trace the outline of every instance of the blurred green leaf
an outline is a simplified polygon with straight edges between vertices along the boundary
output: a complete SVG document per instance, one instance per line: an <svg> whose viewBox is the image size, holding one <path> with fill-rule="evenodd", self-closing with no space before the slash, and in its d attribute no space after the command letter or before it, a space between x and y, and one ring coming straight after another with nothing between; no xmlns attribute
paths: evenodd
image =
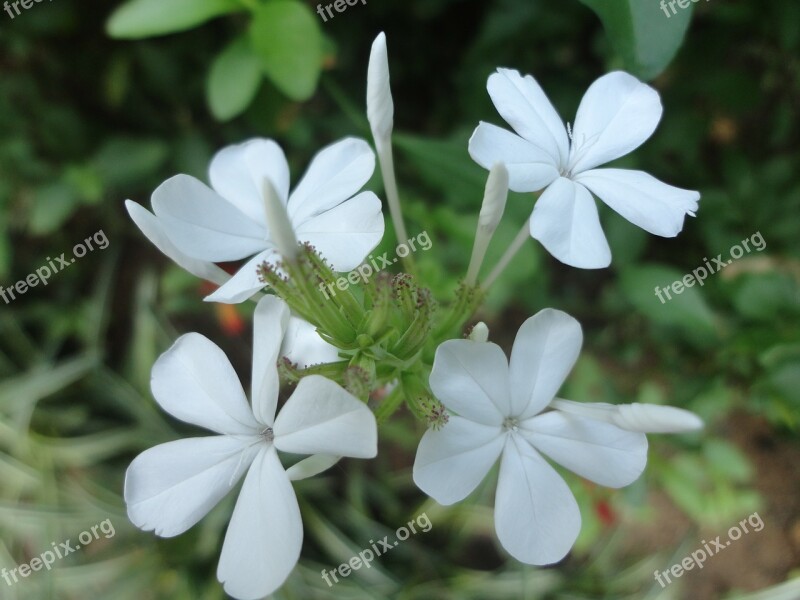
<svg viewBox="0 0 800 600"><path fill-rule="evenodd" d="M98 150L92 161L92 165L106 187L122 187L139 184L142 179L154 175L167 159L169 155L169 147L163 140L153 139L120 138L110 139Z"/></svg>
<svg viewBox="0 0 800 600"><path fill-rule="evenodd" d="M157 36L191 29L213 18L233 11L242 6L235 0L130 0L112 12L106 25L107 33L112 37L120 39L136 39Z"/></svg>
<svg viewBox="0 0 800 600"><path fill-rule="evenodd" d="M263 70L278 89L294 100L303 101L311 97L315 91L322 67L322 38L317 19L307 6L292 0L276 0L259 7L255 12L249 31L251 45L261 64Z"/></svg>
<svg viewBox="0 0 800 600"><path fill-rule="evenodd" d="M674 15L668 7L665 14L656 0L649 1L635 0L581 0L581 2L595 11L600 18L615 50L624 63L625 69L644 80L651 80L660 74L673 59L681 45L691 20L693 4L684 9L678 8Z"/></svg>
<svg viewBox="0 0 800 600"><path fill-rule="evenodd" d="M631 303L642 313L655 323L677 328L691 335L715 335L716 331L714 315L697 287L685 287L679 295L669 289L673 282L682 281L685 275L672 268L659 265L646 265L624 269L621 275L621 284L623 292ZM656 295L656 288L660 288L663 301ZM664 288L669 288L665 293Z"/></svg>
<svg viewBox="0 0 800 600"><path fill-rule="evenodd" d="M732 444L722 440L711 439L706 441L703 447L705 456L715 472L723 475L733 482L742 483L749 481L753 472L751 464L738 448Z"/></svg>
<svg viewBox="0 0 800 600"><path fill-rule="evenodd" d="M41 187L36 194L29 220L29 229L33 235L45 235L58 229L71 215L77 206L77 197L71 186L61 183L55 183L50 185Z"/></svg>
<svg viewBox="0 0 800 600"><path fill-rule="evenodd" d="M797 284L787 275L775 272L748 275L742 285L734 294L733 301L739 313L751 318L766 321L773 320L776 315L790 311L800 309L800 304L797 300L800 296Z"/></svg>
<svg viewBox="0 0 800 600"><path fill-rule="evenodd" d="M253 53L246 37L240 37L235 40L218 55L212 64L207 81L206 92L210 109L215 118L222 121L228 120L242 113L252 101L256 94L262 78L261 66L258 59Z"/></svg>
<svg viewBox="0 0 800 600"><path fill-rule="evenodd" d="M433 140L401 133L393 135L394 142L408 157L424 181L437 188L456 208L469 207L475 210L479 209L488 172L472 160L467 151L468 133L459 139L445 141Z"/></svg>

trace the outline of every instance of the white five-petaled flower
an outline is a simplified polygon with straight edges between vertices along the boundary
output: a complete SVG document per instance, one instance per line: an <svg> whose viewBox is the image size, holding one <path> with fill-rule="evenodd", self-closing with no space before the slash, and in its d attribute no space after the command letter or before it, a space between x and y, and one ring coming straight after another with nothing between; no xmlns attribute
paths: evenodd
<svg viewBox="0 0 800 600"><path fill-rule="evenodd" d="M153 193L152 204L161 232L172 246L193 261L194 273L203 264L249 259L237 273L205 300L234 303L245 300L264 287L256 268L263 262L274 263L280 259L275 232L271 232L265 205L265 178L286 210L297 240L312 244L336 270L349 271L361 263L383 236L384 226L380 200L371 192L358 193L374 172L375 157L365 140L346 138L323 149L314 157L305 175L293 192L289 195L289 168L282 149L273 140L255 139L225 148L216 154L211 163L209 173L212 189L193 177L178 174L164 182ZM140 214L137 223L146 219Z"/></svg>
<svg viewBox="0 0 800 600"><path fill-rule="evenodd" d="M524 563L540 565L557 562L567 554L579 534L581 519L577 503L565 482L542 456L598 484L615 488L626 486L636 480L645 468L648 442L636 419L616 423L608 405L583 404L598 407L599 419L557 409L546 411L578 357L583 337L578 321L563 312L546 308L527 320L518 331L509 362L497 344L467 340L449 340L438 346L429 382L434 395L453 413L442 429L426 431L419 445L413 470L414 483L442 505L449 505L470 495L500 457L500 467L494 507L496 533L502 545L513 556ZM655 415L644 425L656 431ZM692 429L695 423L689 418L684 429Z"/></svg>
<svg viewBox="0 0 800 600"><path fill-rule="evenodd" d="M497 110L517 134L481 121L470 139L469 152L474 160L487 169L497 162L503 162L509 170L509 189L518 192L533 192L546 188L536 203L530 221L530 233L556 258L566 264L581 268L602 268L610 265L611 253L600 223L592 193L629 221L654 235L673 238L681 231L686 213L694 216L700 196L698 192L670 186L641 171L597 167L627 154L647 140L656 129L662 113L660 98L654 89L625 72L612 72L598 79L589 87L580 104L573 129L568 132L557 112L532 76L521 76L517 70L500 69L488 78L487 89Z"/></svg>
<svg viewBox="0 0 800 600"><path fill-rule="evenodd" d="M227 272L211 262L193 259L174 246L167 236L163 223L157 217L135 202L128 200L125 204L131 218L151 243L175 263L194 275L221 286L231 278ZM302 368L315 364L335 362L339 360L338 349L321 338L312 324L296 316L291 316L287 326L280 352L280 357L285 357ZM253 300L260 296L260 292L254 292Z"/></svg>
<svg viewBox="0 0 800 600"><path fill-rule="evenodd" d="M257 304L254 320L254 351L252 373L252 407L248 401L233 369L223 352L204 336L193 333L182 336L154 365L151 384L154 397L163 409L179 419L208 429L221 435L183 439L155 446L139 455L127 470L124 494L129 517L136 526L164 537L177 536L197 523L246 475L224 540L217 575L227 593L240 600L262 598L282 585L299 558L303 535L299 507L290 481L322 472L342 456L370 458L377 454L377 429L374 416L367 406L335 383L316 374L303 378L276 418L279 384L276 362L290 312L284 301L268 295ZM311 456L284 471L276 451Z"/></svg>

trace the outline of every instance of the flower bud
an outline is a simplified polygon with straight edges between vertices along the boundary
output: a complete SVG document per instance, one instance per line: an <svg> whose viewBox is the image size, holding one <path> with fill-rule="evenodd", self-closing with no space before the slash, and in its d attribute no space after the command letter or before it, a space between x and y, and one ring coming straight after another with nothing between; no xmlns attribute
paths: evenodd
<svg viewBox="0 0 800 600"><path fill-rule="evenodd" d="M281 201L269 179L263 178L263 192L266 220L272 239L275 243L278 250L286 260L295 260L299 252L298 242L288 215L286 207Z"/></svg>
<svg viewBox="0 0 800 600"><path fill-rule="evenodd" d="M468 336L469 340L477 342L487 342L489 335L489 330L487 326L484 322L478 322L472 329Z"/></svg>
<svg viewBox="0 0 800 600"><path fill-rule="evenodd" d="M394 107L391 92L386 37L382 31L373 42L369 61L367 79L367 115L376 144L381 144L387 142L393 128L393 117Z"/></svg>

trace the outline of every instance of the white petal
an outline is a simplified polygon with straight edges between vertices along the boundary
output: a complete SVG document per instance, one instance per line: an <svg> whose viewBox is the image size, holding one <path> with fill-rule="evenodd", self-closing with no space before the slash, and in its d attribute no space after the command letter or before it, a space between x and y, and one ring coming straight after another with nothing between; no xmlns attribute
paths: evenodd
<svg viewBox="0 0 800 600"><path fill-rule="evenodd" d="M531 192L540 190L557 178L559 172L553 160L544 150L515 134L492 124L481 122L473 133L469 141L469 155L482 167L489 169L497 162L503 163L508 171L510 189L517 192Z"/></svg>
<svg viewBox="0 0 800 600"><path fill-rule="evenodd" d="M654 89L628 74L620 71L610 73L596 80L585 93L578 110L572 134L572 147L569 164L570 171L574 174L590 169L625 155L639 146L650 137L657 127L663 110L658 93Z"/></svg>
<svg viewBox="0 0 800 600"><path fill-rule="evenodd" d="M164 537L175 536L189 529L201 519L235 486L254 458L259 448L259 438L236 437L223 435L179 440L155 446L138 455L133 461L126 472L124 494L129 519L138 527L146 531L154 530L157 535Z"/></svg>
<svg viewBox="0 0 800 600"><path fill-rule="evenodd" d="M277 362L283 337L290 315L289 307L283 300L275 296L266 296L258 302L254 315L254 330L252 376L252 407L255 417L260 423L271 426L274 420L278 399L280 383L278 373Z"/></svg>
<svg viewBox="0 0 800 600"><path fill-rule="evenodd" d="M302 546L303 528L296 496L289 480L277 457L274 447L270 446L259 453L247 474L229 524L225 537L216 576L224 585L225 592L238 600L257 600L273 592L283 584L297 563Z"/></svg>
<svg viewBox="0 0 800 600"><path fill-rule="evenodd" d="M439 345L436 351L429 383L434 396L450 410L470 420L487 425L500 425L505 417L511 415L508 360L497 344L475 342L468 340L449 340Z"/></svg>
<svg viewBox="0 0 800 600"><path fill-rule="evenodd" d="M537 414L549 404L571 370L579 355L582 343L582 333L580 325L575 319L564 312L548 308L542 310L525 321L518 331L512 350L510 361L510 374L512 401L513 405L512 414L524 419Z"/></svg>
<svg viewBox="0 0 800 600"><path fill-rule="evenodd" d="M238 378L224 352L206 337L196 333L189 333L180 337L171 348L159 357L152 369L151 386L154 397L162 408L178 419L219 433L230 434L251 435L260 431L259 425L254 418Z"/></svg>
<svg viewBox="0 0 800 600"><path fill-rule="evenodd" d="M162 222L168 236L177 248L191 257L207 261L218 262L242 259L266 248L267 232L263 220L259 223L252 220L197 179L184 175L177 175L162 183L152 194L152 205L155 213Z"/></svg>
<svg viewBox="0 0 800 600"><path fill-rule="evenodd" d="M647 433L681 433L699 430L704 426L702 419L690 411L670 406L653 405L637 403L616 405L605 403L587 403L565 400L558 398L551 403L551 407L561 411L591 419L607 422L626 430Z"/></svg>
<svg viewBox="0 0 800 600"><path fill-rule="evenodd" d="M332 467L341 460L342 456L324 455L313 455L299 461L286 470L286 472L290 480L294 481L312 477Z"/></svg>
<svg viewBox="0 0 800 600"><path fill-rule="evenodd" d="M446 424L439 430L430 429L425 432L418 447L413 468L413 480L420 489L442 505L449 505L462 500L472 492L485 477L498 458L503 448L505 436L501 435L501 427L480 424L458 416L451 416Z"/></svg>
<svg viewBox="0 0 800 600"><path fill-rule="evenodd" d="M500 114L514 129L518 134L530 142L542 148L550 157L554 165L565 165L568 156L569 142L564 124L557 112L535 79L529 75L522 77L518 71L509 69L500 69L489 77L487 88L494 104Z"/></svg>
<svg viewBox="0 0 800 600"><path fill-rule="evenodd" d="M581 524L580 512L574 496L562 478L528 443L515 435L511 435L507 441L502 458L495 500L495 528L502 546L516 559L526 564L545 565L557 562L567 554L577 538Z"/></svg>
<svg viewBox="0 0 800 600"><path fill-rule="evenodd" d="M375 164L375 157L373 151L365 141L357 138L345 138L321 150L313 159L305 175L291 195L288 204L288 209L291 220L298 227L309 218L329 210L356 194L372 176Z"/></svg>
<svg viewBox="0 0 800 600"><path fill-rule="evenodd" d="M164 254L174 262L187 271L196 276L220 285L224 284L230 277L225 271L213 263L194 259L181 252L169 239L162 224L156 216L146 209L133 201L127 200L125 205L131 218L148 239L152 243Z"/></svg>
<svg viewBox="0 0 800 600"><path fill-rule="evenodd" d="M283 204L287 202L289 186L289 169L283 150L272 140L258 138L224 148L215 155L210 164L209 173L211 185L219 194L252 220L259 223L264 223L264 212L262 192L262 183L265 178L269 180Z"/></svg>
<svg viewBox="0 0 800 600"><path fill-rule="evenodd" d="M274 265L280 258L279 254L273 249L268 249L250 259L223 285L204 299L203 301L236 304L248 299L264 288L266 284L259 279L258 268L264 261Z"/></svg>
<svg viewBox="0 0 800 600"><path fill-rule="evenodd" d="M561 262L577 268L592 269L607 267L611 261L611 252L601 226L595 201L587 189L561 176L548 187L536 202L530 222L530 229L532 237L540 241L547 250Z"/></svg>
<svg viewBox="0 0 800 600"><path fill-rule="evenodd" d="M302 368L317 364L336 362L341 360L338 355L338 349L321 338L316 329L312 324L300 318L292 316L289 320L284 336L280 354Z"/></svg>
<svg viewBox="0 0 800 600"><path fill-rule="evenodd" d="M275 445L280 451L301 454L326 454L359 458L372 458L377 455L377 425L373 414L367 406L339 385L319 375L310 375L301 379L292 395L281 410L274 424Z"/></svg>
<svg viewBox="0 0 800 600"><path fill-rule="evenodd" d="M552 411L524 421L520 426L520 432L535 448L566 468L598 484L614 488L623 487L638 479L646 465L648 444L645 434L624 430L614 425L556 411Z"/></svg>
<svg viewBox="0 0 800 600"><path fill-rule="evenodd" d="M653 234L665 237L674 237L682 230L685 214L693 216L698 208L699 192L670 186L642 171L606 168L587 171L576 177L575 181L584 185L614 210L632 223Z"/></svg>
<svg viewBox="0 0 800 600"><path fill-rule="evenodd" d="M362 263L370 251L374 249L383 237L385 224L381 210L381 202L373 192L364 192L318 215L313 216L296 226L296 233L299 240L310 243L332 266L338 272L350 271Z"/></svg>

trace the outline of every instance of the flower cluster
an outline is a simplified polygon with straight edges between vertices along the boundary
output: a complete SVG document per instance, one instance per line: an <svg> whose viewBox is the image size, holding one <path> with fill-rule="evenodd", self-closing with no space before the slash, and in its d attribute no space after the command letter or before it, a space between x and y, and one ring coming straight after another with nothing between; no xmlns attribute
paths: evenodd
<svg viewBox="0 0 800 600"><path fill-rule="evenodd" d="M364 140L346 138L321 150L291 193L286 157L274 140L255 139L223 149L211 160L208 185L183 174L167 180L152 193L152 212L128 200L129 216L153 244L184 269L219 286L206 300L226 303L255 302L250 402L229 362L216 344L195 332L184 335L154 363L151 390L159 406L176 418L218 434L168 442L143 452L128 467L124 496L132 523L167 538L191 528L244 478L223 544L217 574L227 593L238 599L258 599L281 587L299 559L304 529L291 481L319 474L344 457L368 459L377 455L377 427L403 405L428 427L419 444L412 476L419 488L442 504L455 503L471 493L499 459L500 465L495 504L495 526L499 542L516 560L540 566L562 560L574 543L582 522L574 496L546 458L598 484L618 488L637 480L646 465L647 433L687 432L703 426L695 415L674 407L573 402L555 397L578 357L582 341L581 325L566 313L544 308L520 327L509 359L488 337L488 328L479 322L465 338L464 331L487 291L525 240L533 236L559 261L581 268L606 267L611 259L592 193L633 223L657 235L674 236L697 207L698 193L665 185L644 172L596 168L636 148L652 134L662 113L658 92L625 73L610 73L592 84L580 106L574 128L566 127L534 79L504 68L489 77L488 89L496 108L517 134L481 122L469 142L469 154L489 172L469 267L453 301L440 304L418 278L412 255L403 258L401 274L385 273L331 296L319 293L342 273L358 267L381 240L385 229L380 199L371 191L360 191L373 174L377 152L393 227L399 239L407 239L392 157L393 110L385 35L374 41L368 72L367 110L376 152ZM509 190L540 193L529 220L490 274L479 282L484 256L503 215ZM281 385L295 387L278 412ZM232 276L216 263L243 261Z"/></svg>

